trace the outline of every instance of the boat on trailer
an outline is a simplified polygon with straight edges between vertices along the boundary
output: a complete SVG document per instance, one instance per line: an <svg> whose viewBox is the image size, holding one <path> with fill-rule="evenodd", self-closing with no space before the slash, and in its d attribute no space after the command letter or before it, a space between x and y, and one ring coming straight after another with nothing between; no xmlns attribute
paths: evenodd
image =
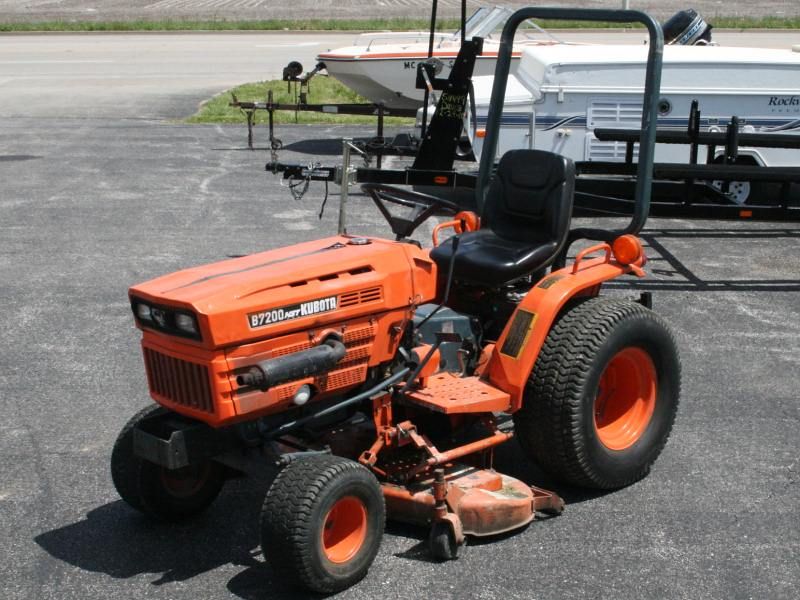
<svg viewBox="0 0 800 600"><path fill-rule="evenodd" d="M641 116L641 96L647 47L626 45L584 46L552 46L525 48L517 74L508 77L497 155L516 148L534 148L557 152L576 161L597 162L622 162L631 158L625 141L600 139L593 132L600 129L629 129L637 127ZM659 129L687 130L693 100L697 100L701 109L700 132L723 132L736 114L741 133L800 133L800 51L706 46L665 46L658 120ZM800 150L793 148L741 146L736 163L764 167L797 167L800 163ZM473 81L476 103L476 124L468 127L475 156L480 157L493 81L493 77L475 77ZM688 144L663 144L656 146L656 161L660 163L685 163L689 154ZM723 163L725 148L717 145L713 156L707 156L707 147L701 147L698 163ZM731 199L742 205L751 195L751 185L743 183L730 189Z"/></svg>
<svg viewBox="0 0 800 600"><path fill-rule="evenodd" d="M432 32L391 32L360 34L351 46L335 49L318 55L317 60L325 65L329 75L373 102L381 103L390 108L417 108L423 105L424 90L416 88L417 63L429 60L434 63L438 77L447 78L464 39L484 38L484 48L475 65L475 75L489 75L494 73L499 39L492 40L492 32L507 20L512 11L506 7L480 7L465 23L463 38L460 29L453 33ZM512 74L516 69L522 49L529 46L554 45L562 42L531 22L529 28L521 30L513 49Z"/></svg>

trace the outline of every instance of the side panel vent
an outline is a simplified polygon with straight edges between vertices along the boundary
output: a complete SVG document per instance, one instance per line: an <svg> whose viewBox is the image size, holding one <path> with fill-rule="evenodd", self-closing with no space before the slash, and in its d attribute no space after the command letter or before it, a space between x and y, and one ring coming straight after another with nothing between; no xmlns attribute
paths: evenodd
<svg viewBox="0 0 800 600"><path fill-rule="evenodd" d="M586 156L589 161L597 161L624 162L626 155L626 143L622 142L608 141L600 141L591 132L586 135ZM634 162L638 162L638 153L639 149L638 144L634 144L633 155Z"/></svg>
<svg viewBox="0 0 800 600"><path fill-rule="evenodd" d="M341 295L339 305L341 308L361 304L380 301L382 298L382 291L380 287L376 287L354 292L349 292Z"/></svg>
<svg viewBox="0 0 800 600"><path fill-rule="evenodd" d="M591 161L606 161L621 162L625 160L626 146L625 142L599 141L592 132L596 128L614 128L639 129L641 124L642 103L625 99L606 99L591 102L587 117L587 134L586 138L585 159ZM638 160L638 144L634 144L634 161Z"/></svg>
<svg viewBox="0 0 800 600"><path fill-rule="evenodd" d="M642 103L628 100L610 100L595 101L591 102L589 109L587 124L590 129L601 127L628 127L638 129L641 125Z"/></svg>

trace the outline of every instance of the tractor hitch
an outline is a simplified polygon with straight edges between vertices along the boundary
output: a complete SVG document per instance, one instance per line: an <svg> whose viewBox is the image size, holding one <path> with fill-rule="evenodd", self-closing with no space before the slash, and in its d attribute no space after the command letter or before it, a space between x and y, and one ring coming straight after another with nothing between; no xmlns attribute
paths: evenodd
<svg viewBox="0 0 800 600"><path fill-rule="evenodd" d="M169 412L165 412L140 421L133 431L133 453L140 458L170 470L178 469L189 466L241 447L241 441L231 429L215 429L204 423Z"/></svg>

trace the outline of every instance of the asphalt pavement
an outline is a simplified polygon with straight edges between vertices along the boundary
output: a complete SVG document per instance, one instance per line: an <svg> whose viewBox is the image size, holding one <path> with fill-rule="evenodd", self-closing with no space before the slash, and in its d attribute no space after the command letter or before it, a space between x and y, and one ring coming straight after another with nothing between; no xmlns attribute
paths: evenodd
<svg viewBox="0 0 800 600"><path fill-rule="evenodd" d="M283 68L292 60L300 61L307 71L314 67L316 55L323 51L352 44L355 34L335 32L298 33L294 32L224 32L220 33L82 34L49 34L0 35L0 117L147 119L179 119L195 112L200 102L241 83L281 78ZM776 31L714 32L714 37L721 45L788 49L800 42L800 30ZM581 43L621 43L640 44L645 37L641 31L557 31L558 38Z"/></svg>
<svg viewBox="0 0 800 600"><path fill-rule="evenodd" d="M126 420L149 401L138 340L126 294L127 286L178 269L335 233L338 195L333 186L323 220L316 218L325 189L313 183L303 200L295 201L273 176L265 173L264 131L257 132L260 150L248 151L244 126L189 126L171 122L184 106L201 101L201 91L192 89L183 96L140 97L149 114L137 113L135 97L122 117L104 111L74 116L55 103L49 117L23 111L0 115L0 327L3 342L0 362L0 532L0 597L11 599L202 598L303 598L266 565L258 547L257 520L268 477L233 480L207 514L181 525L151 524L117 498L107 466L113 441ZM534 484L557 489L569 503L563 516L535 523L515 534L468 545L459 560L439 565L426 558L426 531L390 523L376 561L366 579L337 598L645 598L794 599L800 586L800 487L798 483L798 445L800 426L800 224L729 223L652 219L643 233L650 259L648 279L610 285L609 294L632 295L653 290L655 309L671 323L678 340L683 366L682 402L672 437L648 479L607 495L588 493L551 482L527 462L514 441L500 451L496 468ZM282 160L336 164L342 135L368 135L368 128L282 126ZM361 196L352 196L350 231L386 235L379 213Z"/></svg>

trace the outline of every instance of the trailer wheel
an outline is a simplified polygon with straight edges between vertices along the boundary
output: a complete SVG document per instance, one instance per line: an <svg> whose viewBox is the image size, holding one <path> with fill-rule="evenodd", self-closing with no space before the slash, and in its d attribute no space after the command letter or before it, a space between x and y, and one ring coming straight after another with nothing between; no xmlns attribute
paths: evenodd
<svg viewBox="0 0 800 600"><path fill-rule="evenodd" d="M528 455L551 475L570 484L603 489L611 489L626 486L646 476L667 441L675 418L680 392L680 364L674 339L668 327L659 316L638 303L604 298L594 298L570 307L558 320L549 333L529 379L522 408L514 414L517 436Z"/></svg>
<svg viewBox="0 0 800 600"><path fill-rule="evenodd" d="M182 520L202 512L215 500L224 483L224 469L220 464L210 460L179 469L170 470L136 456L133 447L133 431L140 422L166 410L156 405L151 405L134 415L123 428L116 441L111 455L111 473L113 482L121 498L132 507L150 517L170 521Z"/></svg>
<svg viewBox="0 0 800 600"><path fill-rule="evenodd" d="M382 538L385 521L385 507L382 491L374 475L359 463L331 455L313 455L291 461L279 474L268 491L261 513L261 546L266 559L276 574L312 591L329 594L349 587L365 576L376 555Z"/></svg>
<svg viewBox="0 0 800 600"><path fill-rule="evenodd" d="M740 206L749 205L768 205L776 201L780 196L780 184L758 181L732 181L728 182L728 188L727 195L731 202ZM751 156L740 156L735 164L758 167L759 163ZM710 184L722 193L725 182L718 180L714 180ZM714 159L714 164L723 164L725 159L722 155Z"/></svg>

